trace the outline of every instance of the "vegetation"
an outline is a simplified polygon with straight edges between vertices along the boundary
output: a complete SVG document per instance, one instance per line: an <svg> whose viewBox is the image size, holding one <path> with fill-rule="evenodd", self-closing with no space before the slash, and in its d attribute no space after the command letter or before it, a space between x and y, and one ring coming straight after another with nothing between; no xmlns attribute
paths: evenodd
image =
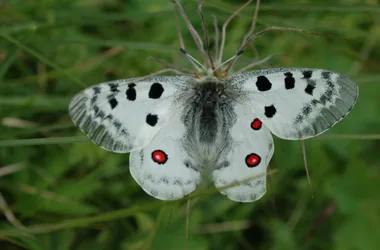
<svg viewBox="0 0 380 250"><path fill-rule="evenodd" d="M246 204L232 202L208 185L208 194L201 193L207 188L200 189L191 201L187 244L186 239L186 199L173 202L155 200L144 192L131 177L128 168L128 155L110 153L90 143L72 123L67 112L68 103L73 95L87 86L110 80L141 76L160 70L164 67L147 57L154 56L187 67L191 66L179 50L179 43L174 20L171 1L167 0L54 0L5 0L0 5L0 210L4 216L0 217L0 248L9 250L24 249L38 250L97 249L186 249L223 249L308 249L367 250L378 249L380 245L380 159L379 155L380 99L379 74L380 50L379 6L376 1L342 0L336 2L304 0L294 5L291 0L277 1L262 1L256 31L272 26L282 26L298 28L336 36L330 37L279 31L271 31L259 37L243 55L237 68L272 54L279 54L259 67L300 67L323 68L349 74L360 86L360 98L350 115L328 132L318 138L305 141L308 165L312 183L310 187L305 173L301 143L296 141L275 140L275 153L270 166L273 173L268 184L268 193L257 202ZM255 4L253 3L228 26L225 59L237 52L242 38L249 28ZM212 14L216 14L220 25L244 0L206 0L204 7L206 22L212 31ZM182 1L187 14L196 28L201 32L201 24L195 0ZM196 58L201 58L192 39L182 20L181 25L187 51Z"/></svg>

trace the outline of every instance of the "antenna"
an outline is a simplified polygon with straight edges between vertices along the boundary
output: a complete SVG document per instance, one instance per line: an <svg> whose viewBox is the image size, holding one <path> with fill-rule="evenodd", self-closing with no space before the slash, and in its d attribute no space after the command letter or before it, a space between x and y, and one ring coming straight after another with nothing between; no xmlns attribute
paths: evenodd
<svg viewBox="0 0 380 250"><path fill-rule="evenodd" d="M213 70L215 69L214 63L211 54L210 47L210 43L208 34L206 25L203 14L202 9L202 5L203 7L204 0L201 0L198 6L198 11L200 15L202 26L203 29L206 42L206 48L209 60L210 65Z"/></svg>
<svg viewBox="0 0 380 250"><path fill-rule="evenodd" d="M185 49L185 46L182 34L179 23L178 16L176 10L175 5L173 5L174 16L177 30L180 45L180 49L181 48ZM186 57L194 67L197 71L197 72L201 72L202 69L198 67L198 65L192 60L188 57Z"/></svg>
<svg viewBox="0 0 380 250"><path fill-rule="evenodd" d="M189 54L187 52L184 48L180 48L180 50L182 53L186 55L186 57L190 59L197 64L206 72L207 72L207 69L203 66L205 65L203 65L193 57Z"/></svg>
<svg viewBox="0 0 380 250"><path fill-rule="evenodd" d="M244 51L243 50L239 50L241 51L238 51L238 53L224 62L222 63L215 69L214 70L213 72L215 72L215 71L223 66L229 62L235 59L241 55L241 53L242 55ZM226 72L228 72L227 70Z"/></svg>
<svg viewBox="0 0 380 250"><path fill-rule="evenodd" d="M213 19L214 31L215 49L215 53L214 57L217 61L218 58L219 46L219 37L218 22L217 17L214 15L212 15Z"/></svg>
<svg viewBox="0 0 380 250"><path fill-rule="evenodd" d="M251 37L255 29L257 21L258 13L260 5L260 0L256 0L256 5L252 20L252 23L250 29L246 34L243 39L241 45L242 46L244 45L245 41L247 41L249 37ZM234 67L234 66L237 61L238 60L236 60L232 62L229 68L229 69Z"/></svg>
<svg viewBox="0 0 380 250"><path fill-rule="evenodd" d="M253 0L250 0L248 1L234 12L224 23L222 27L222 38L220 46L220 51L218 61L217 61L219 64L222 63L222 59L223 55L224 46L226 38L226 30L227 26L234 17L243 10L246 6L250 4Z"/></svg>
<svg viewBox="0 0 380 250"><path fill-rule="evenodd" d="M172 0L172 2L176 5L177 5L178 10L182 16L193 38L205 61L207 61L207 58L203 47L203 43L198 33L192 25L187 16L183 8L179 2L178 0Z"/></svg>

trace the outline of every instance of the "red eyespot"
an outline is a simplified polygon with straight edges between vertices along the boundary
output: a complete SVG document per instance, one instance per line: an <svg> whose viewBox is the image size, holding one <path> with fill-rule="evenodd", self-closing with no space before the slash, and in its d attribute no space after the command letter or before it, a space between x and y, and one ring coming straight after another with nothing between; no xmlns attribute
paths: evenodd
<svg viewBox="0 0 380 250"><path fill-rule="evenodd" d="M262 122L258 119L257 118L253 120L251 124L251 128L254 130L259 130L262 126Z"/></svg>
<svg viewBox="0 0 380 250"><path fill-rule="evenodd" d="M160 150L156 150L152 152L152 160L156 163L161 164L165 164L167 162L168 158L167 154L164 151Z"/></svg>
<svg viewBox="0 0 380 250"><path fill-rule="evenodd" d="M258 155L254 153L250 153L252 154L247 155L245 159L246 165L250 168L255 167L259 165L261 161L261 157Z"/></svg>

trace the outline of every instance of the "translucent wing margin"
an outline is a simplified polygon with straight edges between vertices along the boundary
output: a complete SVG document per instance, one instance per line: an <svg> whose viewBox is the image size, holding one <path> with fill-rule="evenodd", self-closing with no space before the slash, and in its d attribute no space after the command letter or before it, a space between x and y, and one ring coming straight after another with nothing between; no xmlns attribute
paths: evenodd
<svg viewBox="0 0 380 250"><path fill-rule="evenodd" d="M300 139L304 139L318 135L330 128L342 119L349 113L356 102L358 95L358 86L348 76L321 69L274 68L274 69L260 70L236 74L226 79L232 82L233 86L242 90L242 95L240 101L251 109L272 133L281 138L295 140Z"/></svg>

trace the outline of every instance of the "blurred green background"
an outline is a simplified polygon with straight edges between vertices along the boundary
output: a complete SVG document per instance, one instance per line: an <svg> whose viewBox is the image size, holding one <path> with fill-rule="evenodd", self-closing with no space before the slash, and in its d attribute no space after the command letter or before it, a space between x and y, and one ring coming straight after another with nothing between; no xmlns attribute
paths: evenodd
<svg viewBox="0 0 380 250"><path fill-rule="evenodd" d="M67 109L71 97L86 86L109 80L141 76L162 69L162 65L146 58L155 56L189 68L188 62L180 52L170 0L7 0L0 3L0 249L66 250L73 249L185 249L188 244L188 249L312 249L365 250L380 249L380 178L379 173L380 103L380 33L379 4L376 0L302 1L262 1L256 31L272 25L292 27L348 38L326 37L278 31L272 31L260 36L241 58L238 68L252 61L273 54L282 53L260 67L306 67L323 68L348 74L357 82L360 88L359 101L349 116L322 136L305 141L312 187L308 183L304 169L301 142L276 140L274 156L269 167L277 172L270 177L267 194L257 202L246 204L235 203L217 192L198 196L191 201L188 243L186 243L186 200L167 202L155 200L144 192L131 177L128 168L128 156L107 152L88 142L70 120ZM236 52L245 33L249 28L255 4L253 3L228 26L225 59ZM239 0L205 0L204 11L208 26L212 29L212 13L218 17L219 25L245 1ZM181 1L195 27L201 32L200 20L197 11L197 0ZM187 50L197 58L201 58L182 20L181 25Z"/></svg>

